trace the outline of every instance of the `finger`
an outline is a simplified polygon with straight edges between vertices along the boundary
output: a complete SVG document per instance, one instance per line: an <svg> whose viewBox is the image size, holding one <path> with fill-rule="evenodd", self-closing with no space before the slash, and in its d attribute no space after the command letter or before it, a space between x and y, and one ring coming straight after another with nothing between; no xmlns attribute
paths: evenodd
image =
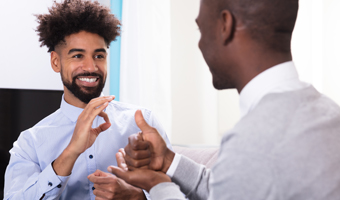
<svg viewBox="0 0 340 200"><path fill-rule="evenodd" d="M152 127L148 125L143 116L141 110L137 110L135 114L135 121L137 125L142 131L142 132L152 129Z"/></svg>
<svg viewBox="0 0 340 200"><path fill-rule="evenodd" d="M89 179L90 181L96 184L115 184L117 181L117 177L111 174L107 173L110 176L104 177L94 176L90 176Z"/></svg>
<svg viewBox="0 0 340 200"><path fill-rule="evenodd" d="M78 119L82 119L86 121L90 121L92 122L97 115L99 115L109 104L107 100L105 101L104 101L98 106L99 107L93 108L93 106L89 106L90 104L87 105L84 110L78 118ZM105 114L101 114L101 115L105 116ZM108 120L108 119L109 118L105 119Z"/></svg>
<svg viewBox="0 0 340 200"><path fill-rule="evenodd" d="M100 135L98 134L108 129L111 125L110 123L105 123L101 124L99 127L92 129L95 131L96 135Z"/></svg>
<svg viewBox="0 0 340 200"><path fill-rule="evenodd" d="M148 166L150 164L151 160L151 158L149 158L138 160L132 159L128 156L126 156L125 159L126 164L129 166L136 167L134 168L139 168L144 166Z"/></svg>
<svg viewBox="0 0 340 200"><path fill-rule="evenodd" d="M87 105L84 110L86 109L86 108L91 110L96 109L101 105L105 103L106 102L110 102L116 97L112 96L104 96L102 97L96 98L91 100Z"/></svg>
<svg viewBox="0 0 340 200"><path fill-rule="evenodd" d="M128 183L130 183L129 180L130 182L129 177L129 171L126 171L118 167L113 166L109 166L108 169L108 171L117 176L117 177L122 179Z"/></svg>
<svg viewBox="0 0 340 200"><path fill-rule="evenodd" d="M122 153L121 152L117 152L116 154L116 158L118 167L119 167L125 170L126 171L128 170L127 165L126 165L124 157Z"/></svg>
<svg viewBox="0 0 340 200"><path fill-rule="evenodd" d="M141 138L141 134L133 134L128 137L128 140L130 145L133 150L145 150L149 148L149 142L147 141L143 141L142 136Z"/></svg>
<svg viewBox="0 0 340 200"><path fill-rule="evenodd" d="M124 148L120 148L119 151L120 152L121 152L124 157L126 156L126 152L125 152Z"/></svg>
<svg viewBox="0 0 340 200"><path fill-rule="evenodd" d="M140 150L136 151L126 147L126 155L132 159L138 160L143 159L150 158L151 156L151 154L150 149L144 150Z"/></svg>
<svg viewBox="0 0 340 200"><path fill-rule="evenodd" d="M94 176L102 176L104 172L100 171L102 170L97 169L95 172L87 176L89 177L86 178L90 179L88 178Z"/></svg>
<svg viewBox="0 0 340 200"><path fill-rule="evenodd" d="M105 121L105 122L110 123L109 117L108 117L107 113L106 113L102 111L102 113L101 111L98 115L102 117Z"/></svg>
<svg viewBox="0 0 340 200"><path fill-rule="evenodd" d="M95 102L99 101L103 99L111 99L108 101L111 101L115 99L115 96L113 95L109 96L103 96L92 99L90 102Z"/></svg>
<svg viewBox="0 0 340 200"><path fill-rule="evenodd" d="M106 108L104 107L103 109L101 106L106 103L108 104L110 102L116 97L113 96L104 96L106 97L101 97L94 99L91 100L87 105L84 110L84 112L87 114L89 114L93 113L94 110L98 112L99 109L101 111ZM100 113L95 114L97 115Z"/></svg>

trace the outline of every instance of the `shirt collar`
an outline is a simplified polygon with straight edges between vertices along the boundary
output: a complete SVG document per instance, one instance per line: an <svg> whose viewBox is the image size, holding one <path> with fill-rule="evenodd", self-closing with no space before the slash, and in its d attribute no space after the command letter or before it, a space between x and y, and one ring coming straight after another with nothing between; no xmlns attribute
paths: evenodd
<svg viewBox="0 0 340 200"><path fill-rule="evenodd" d="M76 122L78 118L78 117L84 109L74 106L66 102L64 98L64 94L63 93L60 109L61 107L61 111L65 114L63 115L67 116L72 122Z"/></svg>
<svg viewBox="0 0 340 200"><path fill-rule="evenodd" d="M267 94L271 92L282 85L286 81L295 80L299 81L298 74L295 67L294 63L292 61L288 61L277 65L270 68L264 71L255 77L244 87L240 93L240 106L241 118L254 108L261 99Z"/></svg>
<svg viewBox="0 0 340 200"><path fill-rule="evenodd" d="M77 107L70 104L66 102L64 98L64 94L63 93L60 109L61 107L61 110L64 114L66 116L73 122L76 122L79 116L84 109L82 108ZM104 96L104 95L102 92L100 96ZM106 110L105 108L104 111Z"/></svg>

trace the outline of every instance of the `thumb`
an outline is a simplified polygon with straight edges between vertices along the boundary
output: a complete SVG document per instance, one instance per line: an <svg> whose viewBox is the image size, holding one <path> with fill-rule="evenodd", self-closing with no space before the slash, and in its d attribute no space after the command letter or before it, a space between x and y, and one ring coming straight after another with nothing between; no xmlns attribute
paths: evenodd
<svg viewBox="0 0 340 200"><path fill-rule="evenodd" d="M123 155L122 152L117 152L116 154L116 158L118 167L121 167L119 168L126 170L124 171L128 171L128 169Z"/></svg>
<svg viewBox="0 0 340 200"><path fill-rule="evenodd" d="M148 125L144 118L142 114L141 110L137 110L135 114L135 121L137 125L141 130L142 132L152 129L152 127Z"/></svg>
<svg viewBox="0 0 340 200"><path fill-rule="evenodd" d="M109 172L117 176L117 177L122 179L126 181L127 183L127 180L126 180L128 177L128 171L126 171L123 169L119 167L114 166L110 166L107 168L108 172Z"/></svg>

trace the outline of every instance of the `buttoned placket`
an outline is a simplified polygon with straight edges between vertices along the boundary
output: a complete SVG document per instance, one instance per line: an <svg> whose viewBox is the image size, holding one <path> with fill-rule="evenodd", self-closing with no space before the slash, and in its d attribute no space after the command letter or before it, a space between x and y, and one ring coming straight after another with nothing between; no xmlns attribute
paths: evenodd
<svg viewBox="0 0 340 200"><path fill-rule="evenodd" d="M92 146L85 151L86 161L87 165L88 175L89 175L95 172L96 170L96 157L97 155L95 153L95 142ZM94 190L93 184L90 180L89 182L89 189L91 200L95 200L95 196L93 193L93 188ZM99 125L98 120L99 122L99 117L97 116L94 120L92 126L92 128L97 128Z"/></svg>

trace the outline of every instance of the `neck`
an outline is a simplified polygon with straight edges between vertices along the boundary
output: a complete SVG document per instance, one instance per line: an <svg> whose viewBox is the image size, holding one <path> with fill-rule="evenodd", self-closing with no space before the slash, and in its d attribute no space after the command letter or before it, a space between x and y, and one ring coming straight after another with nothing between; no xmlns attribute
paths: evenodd
<svg viewBox="0 0 340 200"><path fill-rule="evenodd" d="M269 51L258 51L254 50L247 54L243 54L243 58L239 59L238 66L238 75L239 79L235 81L236 85L235 83L236 89L238 90L239 94L245 86L247 84L255 77L264 71L274 66L284 62L291 61L292 59L291 53L285 53Z"/></svg>

